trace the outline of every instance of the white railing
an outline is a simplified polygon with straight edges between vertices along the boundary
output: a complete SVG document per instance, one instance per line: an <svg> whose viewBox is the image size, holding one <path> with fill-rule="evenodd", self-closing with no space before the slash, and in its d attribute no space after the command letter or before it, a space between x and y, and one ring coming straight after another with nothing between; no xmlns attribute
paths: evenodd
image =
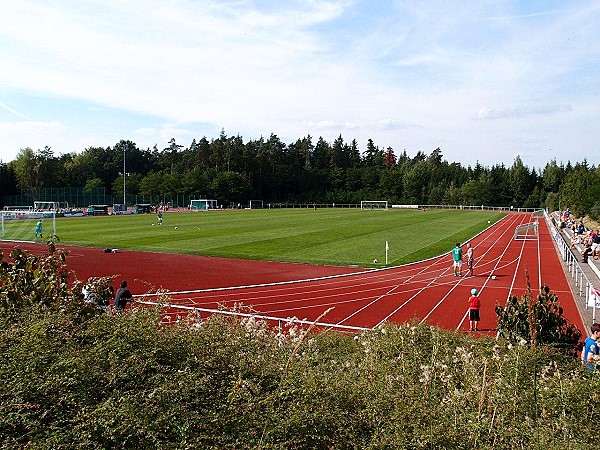
<svg viewBox="0 0 600 450"><path fill-rule="evenodd" d="M240 318L249 318L267 321L273 323L277 323L277 329L281 334L284 324L296 324L320 327L326 329L334 329L340 331L353 332L355 333L370 330L369 328L320 322L316 322L307 320L303 320L295 318L284 318L229 310L204 308L174 304L166 304L155 301L139 300L135 300L135 303L148 306L157 306L166 309L172 309L185 311L186 315L194 312L200 321L203 316L213 315L214 314L232 316Z"/></svg>
<svg viewBox="0 0 600 450"><path fill-rule="evenodd" d="M594 284L585 273L582 266L579 261L577 255L572 251L570 243L566 240L564 236L551 220L547 212L545 216L548 226L552 233L554 242L557 249L563 260L567 265L568 272L574 281L580 300L584 301L585 309L592 308L592 323L596 323L596 309L598 305L599 297L595 294L596 290ZM590 263L590 268L594 265ZM595 266L592 268L597 270Z"/></svg>

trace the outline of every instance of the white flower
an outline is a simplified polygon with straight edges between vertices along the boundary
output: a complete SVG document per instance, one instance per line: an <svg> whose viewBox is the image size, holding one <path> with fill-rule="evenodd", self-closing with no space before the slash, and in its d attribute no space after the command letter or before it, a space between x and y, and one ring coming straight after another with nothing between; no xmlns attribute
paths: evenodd
<svg viewBox="0 0 600 450"><path fill-rule="evenodd" d="M431 380L432 370L431 366L427 365L423 365L421 366L422 372L423 370L422 375L419 380L422 383L429 383Z"/></svg>

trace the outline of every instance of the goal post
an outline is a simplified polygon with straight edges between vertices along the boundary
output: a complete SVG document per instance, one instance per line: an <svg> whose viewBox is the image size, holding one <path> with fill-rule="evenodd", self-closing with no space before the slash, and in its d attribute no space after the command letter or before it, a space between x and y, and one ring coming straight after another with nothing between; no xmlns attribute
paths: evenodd
<svg viewBox="0 0 600 450"><path fill-rule="evenodd" d="M543 209L540 209L533 211L531 215L532 219L540 219L544 217L544 211Z"/></svg>
<svg viewBox="0 0 600 450"><path fill-rule="evenodd" d="M263 204L263 200L250 200L249 203L249 209L261 209L264 207Z"/></svg>
<svg viewBox="0 0 600 450"><path fill-rule="evenodd" d="M215 209L217 209L217 200L211 199L191 199L190 202L189 209L192 211L205 211Z"/></svg>
<svg viewBox="0 0 600 450"><path fill-rule="evenodd" d="M28 242L45 241L49 238L57 236L56 219L56 213L54 210L44 211L35 211L30 209L28 210L5 210L1 211L1 239L7 241ZM36 237L36 229L37 223L42 220L42 237Z"/></svg>
<svg viewBox="0 0 600 450"><path fill-rule="evenodd" d="M388 210L388 202L386 201L368 200L370 201L361 201L361 210Z"/></svg>

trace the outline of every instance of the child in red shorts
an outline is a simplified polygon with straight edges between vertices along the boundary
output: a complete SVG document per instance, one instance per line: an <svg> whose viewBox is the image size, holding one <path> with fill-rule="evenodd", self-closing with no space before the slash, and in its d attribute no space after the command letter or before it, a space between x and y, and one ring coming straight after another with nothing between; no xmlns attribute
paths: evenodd
<svg viewBox="0 0 600 450"><path fill-rule="evenodd" d="M478 331L478 323L480 319L480 307L481 305L477 289L473 288L471 291L471 295L469 299L469 307L470 331Z"/></svg>

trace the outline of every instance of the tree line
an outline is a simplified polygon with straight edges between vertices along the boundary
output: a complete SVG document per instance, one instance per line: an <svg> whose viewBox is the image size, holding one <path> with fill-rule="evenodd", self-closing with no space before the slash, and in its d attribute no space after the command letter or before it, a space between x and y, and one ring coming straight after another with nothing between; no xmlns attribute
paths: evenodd
<svg viewBox="0 0 600 450"><path fill-rule="evenodd" d="M223 129L218 138L193 140L188 148L171 139L167 148L140 149L133 141L122 140L112 147L89 147L81 152L56 155L49 146L35 151L30 148L21 149L14 161L0 164L0 190L5 196L32 189L55 187L84 187L89 190L103 186L111 195L122 196L124 175L126 193L151 196L200 195L216 199L222 204L247 204L251 198L273 203L357 203L363 200L386 200L393 203L440 205L480 205L559 209L568 207L578 216L588 215L596 221L600 216L600 168L584 162L560 164L554 159L547 162L544 168L528 168L518 155L510 167L501 164L485 167L478 163L473 167L446 161L439 147L429 154L419 151L412 158L405 150L397 154L392 147L380 148L370 138L363 152L355 139L347 143L341 135L331 143L320 137L316 141L309 135L286 145L276 134L246 141L239 135L229 137Z"/></svg>

